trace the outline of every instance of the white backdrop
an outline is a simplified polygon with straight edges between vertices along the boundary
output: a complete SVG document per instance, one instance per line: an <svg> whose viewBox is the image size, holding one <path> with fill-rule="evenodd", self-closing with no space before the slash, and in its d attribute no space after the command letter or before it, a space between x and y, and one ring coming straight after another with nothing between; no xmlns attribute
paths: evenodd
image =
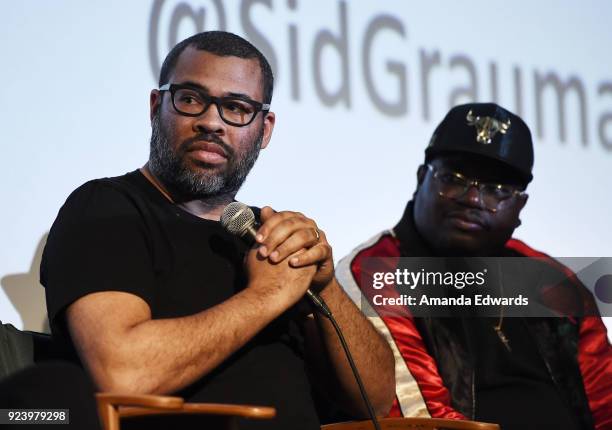
<svg viewBox="0 0 612 430"><path fill-rule="evenodd" d="M154 75L171 44L199 30L222 28L246 36L269 56L278 76L272 108L277 114L277 126L270 146L263 153L238 198L252 204L300 210L315 218L328 234L337 260L362 241L397 221L415 186L415 172L434 127L453 103L494 100L523 116L536 137L535 180L529 188L530 198L516 236L554 256L611 256L610 202L612 147L612 59L610 55L612 3L601 0L574 2L562 0L498 2L475 0L462 2L438 1L243 0L71 1L2 1L3 24L0 28L0 178L4 206L0 214L0 319L25 329L44 329L44 294L38 283L38 266L44 238L66 196L76 187L90 178L119 175L143 165L148 155L148 93L157 84Z"/></svg>

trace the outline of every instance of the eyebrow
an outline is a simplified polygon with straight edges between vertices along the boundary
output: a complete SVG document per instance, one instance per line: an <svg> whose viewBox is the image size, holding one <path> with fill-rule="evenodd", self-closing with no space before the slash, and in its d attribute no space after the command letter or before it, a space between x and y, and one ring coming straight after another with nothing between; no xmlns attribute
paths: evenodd
<svg viewBox="0 0 612 430"><path fill-rule="evenodd" d="M177 84L184 85L198 89L202 91L207 95L210 95L209 89L206 87L196 82L190 81L184 81ZM255 101L255 100L248 95L243 93L227 92L221 97L231 97Z"/></svg>

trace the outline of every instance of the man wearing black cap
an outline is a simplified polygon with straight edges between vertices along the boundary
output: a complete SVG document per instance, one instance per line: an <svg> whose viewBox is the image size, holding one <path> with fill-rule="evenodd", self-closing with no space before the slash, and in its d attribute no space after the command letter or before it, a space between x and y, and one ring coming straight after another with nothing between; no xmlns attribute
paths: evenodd
<svg viewBox="0 0 612 430"><path fill-rule="evenodd" d="M336 274L344 288L370 299L361 302L362 308L388 340L396 356L396 399L391 416L429 416L438 418L469 419L500 423L503 429L555 428L560 429L611 429L612 423L612 349L608 341L605 327L595 311L582 318L505 318L503 312L493 318L471 318L456 316L449 318L387 315L371 301L368 262L371 257L384 257L396 268L400 257L539 257L547 265L561 272L567 270L544 254L511 237L521 222L519 216L528 199L525 189L532 178L533 146L529 128L519 117L495 104L473 103L454 107L436 129L425 152L425 162L417 171L417 188L400 221L393 229L382 232L357 248L340 262Z"/></svg>

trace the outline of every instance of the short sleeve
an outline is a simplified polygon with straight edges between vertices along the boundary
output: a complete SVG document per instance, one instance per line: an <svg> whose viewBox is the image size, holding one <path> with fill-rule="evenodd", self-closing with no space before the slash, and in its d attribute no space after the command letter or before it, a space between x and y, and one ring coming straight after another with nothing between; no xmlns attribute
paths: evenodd
<svg viewBox="0 0 612 430"><path fill-rule="evenodd" d="M47 307L50 321L53 327L56 318L72 303L81 297L91 293L105 291L123 291L139 296L151 306L154 277L151 254L151 249L145 223L142 215L130 194L100 179L86 183L71 194L60 211L50 231L43 254L41 265L41 282L46 289Z"/></svg>

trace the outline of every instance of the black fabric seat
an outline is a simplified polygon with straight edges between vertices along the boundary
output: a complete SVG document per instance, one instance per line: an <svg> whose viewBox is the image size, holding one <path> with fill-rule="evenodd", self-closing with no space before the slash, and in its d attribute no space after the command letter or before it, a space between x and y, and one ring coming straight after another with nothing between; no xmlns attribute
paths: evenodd
<svg viewBox="0 0 612 430"><path fill-rule="evenodd" d="M10 324L0 324L0 380L1 380L18 371L33 364L42 363L50 361L61 360L64 358L58 347L54 343L52 337L48 334L29 331L23 331L19 330Z"/></svg>
<svg viewBox="0 0 612 430"><path fill-rule="evenodd" d="M62 359L62 354L50 335L42 333L19 330L9 324L0 324L0 408L23 409L68 409L70 423L65 428L100 430L100 425L97 415L97 407L94 397L94 386L81 368ZM6 424L2 428L22 430L29 428L38 428L38 424L18 424Z"/></svg>

